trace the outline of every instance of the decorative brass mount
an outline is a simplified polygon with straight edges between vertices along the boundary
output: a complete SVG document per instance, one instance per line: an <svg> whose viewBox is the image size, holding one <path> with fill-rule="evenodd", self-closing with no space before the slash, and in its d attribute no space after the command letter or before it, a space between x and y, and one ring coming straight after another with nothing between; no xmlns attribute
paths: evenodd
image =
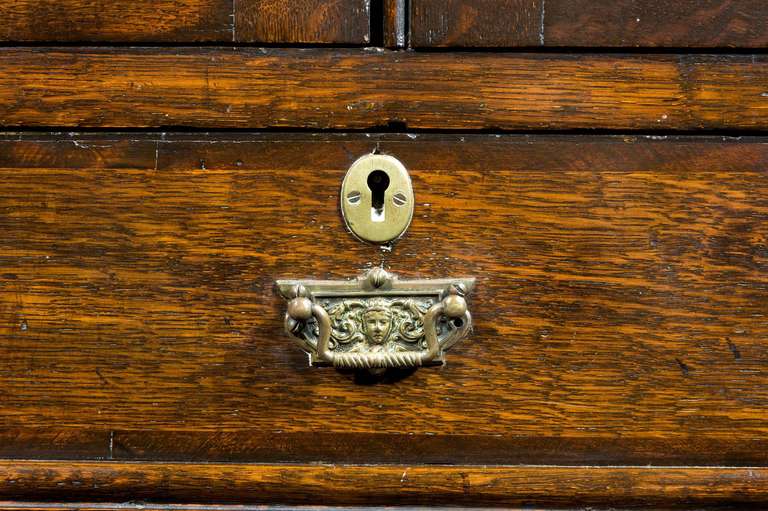
<svg viewBox="0 0 768 511"><path fill-rule="evenodd" d="M388 368L407 368L444 364L444 352L461 340L471 331L472 321L465 297L474 287L475 279L402 280L380 268L376 268L356 280L346 281L311 280L282 280L277 282L280 293L289 301L284 323L286 330L309 356L310 365L363 370L378 371Z"/></svg>

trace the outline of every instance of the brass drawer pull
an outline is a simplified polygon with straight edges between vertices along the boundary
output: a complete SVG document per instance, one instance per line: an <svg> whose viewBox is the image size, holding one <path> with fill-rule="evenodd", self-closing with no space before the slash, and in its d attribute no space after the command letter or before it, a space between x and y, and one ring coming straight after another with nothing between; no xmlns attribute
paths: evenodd
<svg viewBox="0 0 768 511"><path fill-rule="evenodd" d="M289 301L285 318L285 329L309 355L311 365L327 365L342 369L374 370L392 368L410 368L444 363L444 352L461 340L471 331L472 321L465 297L473 288L475 279L401 281L382 269L373 269L365 276L353 281L277 281L280 292Z"/></svg>

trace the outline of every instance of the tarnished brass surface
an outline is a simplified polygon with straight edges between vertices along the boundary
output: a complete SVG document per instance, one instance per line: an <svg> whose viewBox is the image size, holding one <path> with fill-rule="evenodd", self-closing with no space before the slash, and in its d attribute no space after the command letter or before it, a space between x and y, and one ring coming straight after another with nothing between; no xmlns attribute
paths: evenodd
<svg viewBox="0 0 768 511"><path fill-rule="evenodd" d="M368 154L358 159L349 169L342 184L341 195L341 208L344 219L349 230L359 239L374 243L387 243L401 237L411 223L414 209L414 197L410 177L404 165L394 157L380 154Z"/></svg>
<svg viewBox="0 0 768 511"><path fill-rule="evenodd" d="M380 268L376 268L353 281L283 280L277 282L280 293L289 301L285 318L285 329L309 355L311 365L326 365L348 369L374 370L444 364L444 352L461 340L471 331L471 317L465 297L474 287L474 279L402 280Z"/></svg>

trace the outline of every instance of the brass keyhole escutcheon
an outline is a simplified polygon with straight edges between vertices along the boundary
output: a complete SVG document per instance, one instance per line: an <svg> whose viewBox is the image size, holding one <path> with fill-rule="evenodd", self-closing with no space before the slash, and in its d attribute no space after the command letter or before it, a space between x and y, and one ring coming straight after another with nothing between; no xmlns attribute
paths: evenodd
<svg viewBox="0 0 768 511"><path fill-rule="evenodd" d="M410 177L404 165L392 156L377 154L368 154L357 160L349 169L342 184L341 197L341 209L347 227L359 239L373 243L387 243L395 240L404 234L412 219L414 207L414 197Z"/></svg>

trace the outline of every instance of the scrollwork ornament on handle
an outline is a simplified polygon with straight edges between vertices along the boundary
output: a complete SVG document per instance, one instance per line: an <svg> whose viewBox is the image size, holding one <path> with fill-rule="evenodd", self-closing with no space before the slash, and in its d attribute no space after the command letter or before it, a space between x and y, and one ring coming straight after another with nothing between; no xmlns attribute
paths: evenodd
<svg viewBox="0 0 768 511"><path fill-rule="evenodd" d="M470 332L472 322L465 297L474 287L474 279L450 279L401 281L383 269L376 268L354 281L277 281L280 292L289 301L285 317L285 329L309 355L311 365L326 365L344 369L379 371L391 368L413 368L444 363L444 353Z"/></svg>

